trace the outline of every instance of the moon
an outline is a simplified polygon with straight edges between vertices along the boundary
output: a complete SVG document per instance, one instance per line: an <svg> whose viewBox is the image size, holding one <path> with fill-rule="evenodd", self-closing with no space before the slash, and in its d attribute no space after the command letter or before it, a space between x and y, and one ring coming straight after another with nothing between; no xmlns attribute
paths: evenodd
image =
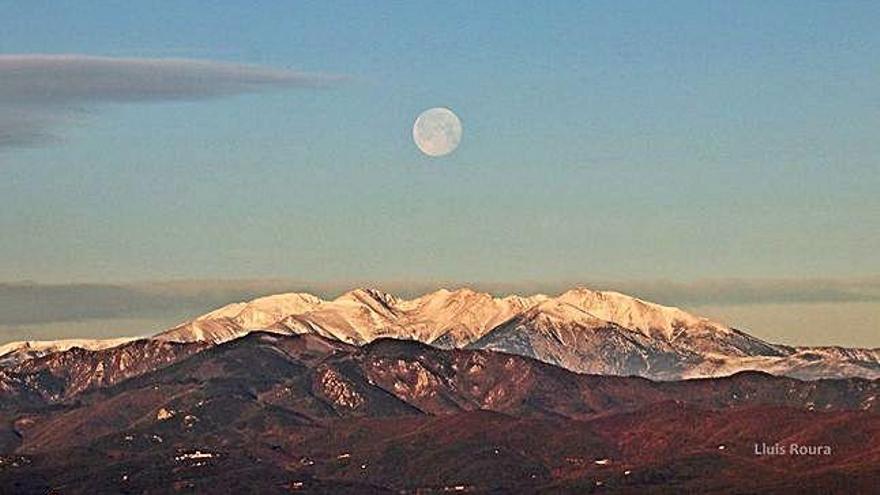
<svg viewBox="0 0 880 495"><path fill-rule="evenodd" d="M423 154L433 157L437 157L447 155L455 150L460 144L463 128L457 115L447 108L441 107L436 107L423 111L414 122L412 133L414 141Z"/></svg>

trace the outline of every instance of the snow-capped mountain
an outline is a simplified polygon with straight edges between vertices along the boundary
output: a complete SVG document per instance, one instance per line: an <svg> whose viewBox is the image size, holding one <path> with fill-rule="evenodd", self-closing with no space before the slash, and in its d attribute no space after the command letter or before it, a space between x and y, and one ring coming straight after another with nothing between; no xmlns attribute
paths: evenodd
<svg viewBox="0 0 880 495"><path fill-rule="evenodd" d="M309 294L293 293L276 295L228 305L158 335L157 338L182 342L205 341L219 343L233 339L255 330L267 330L290 334L315 333L353 344L363 344L382 337L390 337L416 340L442 347L459 347L469 344L502 323L548 298L542 295L529 297L511 296L500 298L466 289L451 291L442 289L408 301L374 289L355 289L327 302Z"/></svg>
<svg viewBox="0 0 880 495"><path fill-rule="evenodd" d="M528 356L578 372L642 376L658 379L670 379L721 376L745 370L756 370L804 378L855 376L880 379L880 350L825 348L798 348L772 344L740 331L673 307L659 305L618 293L576 288L554 297L544 295L496 297L464 288L452 291L443 289L408 300L373 289L356 289L328 301L309 294L282 294L231 304L157 335L158 340L221 343L260 329L283 334L312 333L359 346L383 337L414 340L440 347L487 349Z"/></svg>
<svg viewBox="0 0 880 495"><path fill-rule="evenodd" d="M636 375L663 380L724 376L749 369L806 379L846 377L880 378L880 349L849 349L834 347L794 347L772 344L745 333L676 308L648 302L621 293L575 288L554 297L544 295L496 297L464 288L456 290L442 289L408 300L374 289L355 289L329 301L306 293L280 294L229 304L152 337L159 341L216 345L259 330L283 334L314 334L348 344L363 345L384 337L417 341L442 348L486 349L527 356L577 372L617 375ZM0 347L0 368L8 369L34 359L76 348L93 351L117 347L133 339L73 340L10 343Z"/></svg>

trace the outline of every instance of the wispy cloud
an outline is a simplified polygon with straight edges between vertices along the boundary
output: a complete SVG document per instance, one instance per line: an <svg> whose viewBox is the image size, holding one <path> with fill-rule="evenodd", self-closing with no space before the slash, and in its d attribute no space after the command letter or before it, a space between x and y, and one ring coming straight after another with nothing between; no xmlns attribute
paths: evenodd
<svg viewBox="0 0 880 495"><path fill-rule="evenodd" d="M0 151L4 148L41 145L50 142L56 137L55 130L69 120L75 110L109 104L196 100L267 91L295 88L321 88L340 81L341 77L252 65L188 59L118 58L82 55L0 55Z"/></svg>

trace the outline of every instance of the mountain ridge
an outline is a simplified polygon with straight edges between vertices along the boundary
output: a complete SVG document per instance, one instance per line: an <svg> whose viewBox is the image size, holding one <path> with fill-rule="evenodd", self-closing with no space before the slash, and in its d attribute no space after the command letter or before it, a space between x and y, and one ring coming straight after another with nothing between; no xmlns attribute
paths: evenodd
<svg viewBox="0 0 880 495"><path fill-rule="evenodd" d="M443 348L483 348L533 357L574 371L643 376L666 380L721 375L754 368L805 379L853 376L880 378L880 354L877 350L824 347L798 347L770 343L742 331L671 306L665 306L613 291L595 291L579 285L555 296L540 294L528 296L510 295L499 297L464 287L452 290L443 288L406 300L375 288L356 288L328 301L306 293L281 294L233 304L159 334L155 338L186 342L204 340L219 343L257 329L289 334L314 333L361 346L381 336L415 340ZM564 333L569 342L560 339Z"/></svg>
<svg viewBox="0 0 880 495"><path fill-rule="evenodd" d="M880 381L856 378L810 382L747 371L726 377L678 381L652 381L644 378L580 374L531 358L485 350L442 349L419 342L382 337L360 347L313 334L291 335L254 332L218 345L143 340L102 351L71 350L60 353L84 361L83 370L94 369L93 363L123 363L114 357L140 347L159 350L155 369L131 370L134 374L82 388L77 373L67 376L59 354L44 356L34 369L25 362L17 374L25 385L54 385L56 393L37 399L0 393L0 485L15 493L150 493L169 490L214 493L402 493L592 493L600 486L611 493L667 493L670 486L679 491L757 492L771 485L784 492L847 490L853 493L869 493L878 473L880 426ZM754 456L755 440L830 445L834 457Z"/></svg>
<svg viewBox="0 0 880 495"><path fill-rule="evenodd" d="M651 379L671 380L729 375L744 370L756 370L805 379L851 377L880 378L880 349L864 349L829 346L799 347L770 343L747 333L675 307L665 306L613 291L597 291L580 286L551 297L543 294L495 296L465 287L454 289L442 288L407 300L374 288L357 288L326 300L307 293L294 292L270 295L228 304L150 337L155 340L174 342L201 342L214 346L258 330L284 334L314 334L357 346L383 338L414 340L441 348L487 349L532 357L577 372L643 376ZM0 353L0 366L12 365L51 351L34 352L25 346L6 345L7 354ZM111 341L94 341L80 346L97 349L110 346Z"/></svg>

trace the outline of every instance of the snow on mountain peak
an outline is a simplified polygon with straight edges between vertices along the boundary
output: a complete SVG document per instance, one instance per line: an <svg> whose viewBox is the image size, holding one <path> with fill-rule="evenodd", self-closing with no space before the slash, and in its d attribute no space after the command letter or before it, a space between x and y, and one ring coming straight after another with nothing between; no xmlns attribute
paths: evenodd
<svg viewBox="0 0 880 495"><path fill-rule="evenodd" d="M191 330L188 334L181 326L166 334L165 338L188 341L206 339L220 342L254 330L266 329L283 332L315 331L351 343L364 343L380 337L394 337L412 339L443 346L459 346L474 342L500 324L540 304L548 316L587 321L592 325L598 321L610 322L654 338L670 341L687 334L728 334L727 327L687 313L677 308L663 306L615 292L594 291L580 286L556 297L511 295L500 297L463 287L452 290L445 288L408 300L371 288L359 288L349 291L330 301L325 301L310 294L292 293L259 298L247 303L232 304L202 316L190 324Z"/></svg>
<svg viewBox="0 0 880 495"><path fill-rule="evenodd" d="M609 291L596 291L581 287L562 293L557 299L582 309L597 317L640 332L650 337L661 337L667 340L674 340L681 331L698 327L726 334L731 330L725 326L691 314L675 307L665 306L649 302L617 292Z"/></svg>
<svg viewBox="0 0 880 495"><path fill-rule="evenodd" d="M538 318L542 318L548 321L571 323L575 323L584 326L607 325L609 321L601 319L582 308L558 299L547 299L531 307L519 315L519 319L526 320Z"/></svg>

